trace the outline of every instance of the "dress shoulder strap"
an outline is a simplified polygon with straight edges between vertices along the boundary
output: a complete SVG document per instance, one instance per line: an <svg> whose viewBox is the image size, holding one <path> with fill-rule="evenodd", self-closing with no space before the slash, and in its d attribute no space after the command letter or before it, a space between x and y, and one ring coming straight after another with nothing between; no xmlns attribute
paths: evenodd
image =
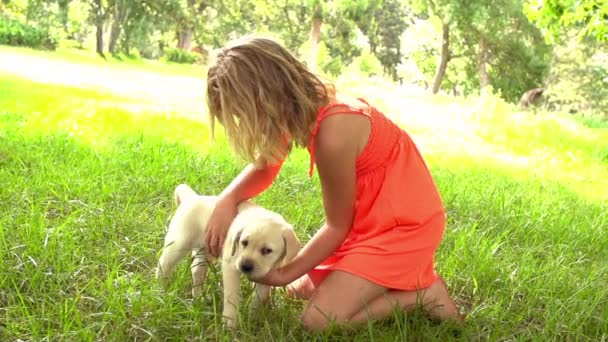
<svg viewBox="0 0 608 342"><path fill-rule="evenodd" d="M310 160L309 177L312 177L314 169L315 159L315 146L314 148L315 138L319 129L321 121L327 117L336 114L355 114L367 116L371 118L371 114L366 112L362 109L353 107L347 104L343 103L335 102L337 103L330 103L320 108L317 117L314 127L311 134L311 137L308 148L310 156ZM345 108L342 110L337 110L331 111L331 109L337 107ZM369 104L363 99L359 98L359 100L369 106Z"/></svg>

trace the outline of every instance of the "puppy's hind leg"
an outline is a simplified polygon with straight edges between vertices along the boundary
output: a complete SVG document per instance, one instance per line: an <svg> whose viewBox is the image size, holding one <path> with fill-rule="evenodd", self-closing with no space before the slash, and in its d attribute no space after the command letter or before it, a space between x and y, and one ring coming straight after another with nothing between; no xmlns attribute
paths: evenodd
<svg viewBox="0 0 608 342"><path fill-rule="evenodd" d="M201 296L207 273L208 265L208 261L204 249L196 249L192 251L192 255L193 261L191 266L192 280L192 294L195 299Z"/></svg>
<svg viewBox="0 0 608 342"><path fill-rule="evenodd" d="M197 196L196 192L189 186L186 184L180 184L175 188L174 193L174 200L176 205L178 206L183 202L196 198Z"/></svg>
<svg viewBox="0 0 608 342"><path fill-rule="evenodd" d="M163 251L160 257L156 270L156 279L160 281L164 287L167 283L173 272L178 261L184 257L188 253L188 249L184 248L174 241L168 243L164 246Z"/></svg>

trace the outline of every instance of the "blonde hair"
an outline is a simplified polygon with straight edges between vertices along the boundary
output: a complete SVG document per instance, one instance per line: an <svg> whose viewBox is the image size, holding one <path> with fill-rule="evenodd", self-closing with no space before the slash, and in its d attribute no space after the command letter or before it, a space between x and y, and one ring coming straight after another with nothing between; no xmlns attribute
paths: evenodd
<svg viewBox="0 0 608 342"><path fill-rule="evenodd" d="M261 162L265 164L285 157L294 143L302 147L307 146L315 123L318 109L329 102L331 86L325 84L311 72L285 48L271 38L248 36L233 41L218 51L215 61L208 68L207 85L207 101L213 133L216 119L225 128L230 143L237 154L251 162Z"/></svg>

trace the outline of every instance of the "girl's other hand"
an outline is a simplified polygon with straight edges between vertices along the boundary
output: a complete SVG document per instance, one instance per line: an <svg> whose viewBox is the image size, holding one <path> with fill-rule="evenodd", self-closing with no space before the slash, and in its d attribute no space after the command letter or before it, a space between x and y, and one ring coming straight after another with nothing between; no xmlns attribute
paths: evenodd
<svg viewBox="0 0 608 342"><path fill-rule="evenodd" d="M217 258L221 252L229 228L237 214L237 203L229 198L220 196L217 201L216 206L208 222L205 237L205 244L207 252L212 256Z"/></svg>

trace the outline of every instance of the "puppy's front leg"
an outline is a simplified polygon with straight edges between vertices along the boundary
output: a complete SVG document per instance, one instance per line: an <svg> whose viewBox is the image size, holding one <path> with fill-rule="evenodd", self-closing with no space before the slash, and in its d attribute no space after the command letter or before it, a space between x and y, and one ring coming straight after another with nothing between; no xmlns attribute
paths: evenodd
<svg viewBox="0 0 608 342"><path fill-rule="evenodd" d="M208 267L206 255L204 249L197 249L192 251L193 262L191 266L192 282L192 294L195 299L200 297L202 295L202 291L206 277Z"/></svg>
<svg viewBox="0 0 608 342"><path fill-rule="evenodd" d="M271 287L263 284L256 283L255 286L255 296L253 300L253 308L257 308L261 305L266 303L269 297Z"/></svg>
<svg viewBox="0 0 608 342"><path fill-rule="evenodd" d="M230 259L228 260L224 259L222 263L222 270L224 294L223 307L223 323L229 328L235 328L237 324L238 312L241 298L240 277L240 272L234 267L234 263Z"/></svg>

